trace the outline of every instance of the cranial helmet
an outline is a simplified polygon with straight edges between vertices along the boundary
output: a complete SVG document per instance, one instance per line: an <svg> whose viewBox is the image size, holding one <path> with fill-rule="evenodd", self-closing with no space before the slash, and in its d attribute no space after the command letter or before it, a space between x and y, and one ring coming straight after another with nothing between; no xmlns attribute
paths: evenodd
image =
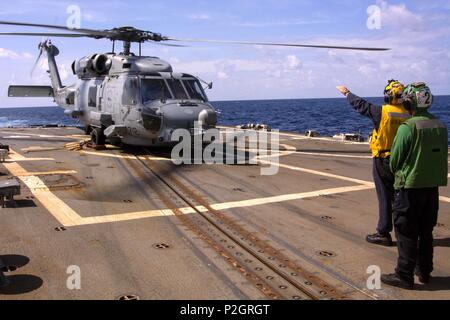
<svg viewBox="0 0 450 320"><path fill-rule="evenodd" d="M402 98L402 94L405 88L403 84L397 80L389 80L387 85L384 90L384 94L385 102L390 104L397 105L402 104L403 102Z"/></svg>
<svg viewBox="0 0 450 320"><path fill-rule="evenodd" d="M403 92L402 99L403 97L403 102L405 106L408 110L426 110L432 106L433 100L433 96L428 86L423 82L417 82L408 85Z"/></svg>

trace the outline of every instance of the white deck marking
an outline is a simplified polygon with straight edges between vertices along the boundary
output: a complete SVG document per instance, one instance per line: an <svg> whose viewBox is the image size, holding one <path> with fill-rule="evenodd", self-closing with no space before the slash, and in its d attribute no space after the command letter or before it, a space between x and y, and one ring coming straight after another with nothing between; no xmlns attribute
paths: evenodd
<svg viewBox="0 0 450 320"><path fill-rule="evenodd" d="M43 172L28 172L16 162L12 163L3 163L7 170L13 175L17 176L30 190L33 195L54 218L63 226L68 227L119 222L165 216L175 216L174 210L169 209L160 209L145 211L98 216L82 217L63 201L54 194L37 175L42 174L52 174ZM250 207L278 203L322 196L327 195L368 190L374 188L374 184L371 182L309 169L280 164L280 167L303 172L337 179L357 183L357 186L350 186L333 188L299 193L287 194L265 197L221 203L211 204L210 206L215 210L226 210L236 208ZM194 214L197 212L193 208L187 207L177 209L184 214ZM28 159L12 150L10 157L18 161ZM195 208L203 213L209 210L203 206L199 206ZM450 198L444 197L440 197L441 201L450 202ZM86 151L85 153L99 155L99 153ZM129 156L121 156L120 157L126 158ZM165 159L157 157L158 160ZM106 155L101 152L100 155ZM260 160L260 162L269 162Z"/></svg>
<svg viewBox="0 0 450 320"><path fill-rule="evenodd" d="M330 157L347 158L366 159L371 159L374 157L370 156L361 156L345 154L334 154L324 153L310 152L306 152L298 151L293 154L295 155L308 155L319 156Z"/></svg>
<svg viewBox="0 0 450 320"><path fill-rule="evenodd" d="M224 210L236 208L250 207L296 200L334 194L340 194L348 192L362 191L373 188L363 185L335 188L320 190L316 191L268 197L245 200L213 204L209 206L215 210ZM166 216L175 216L174 210L166 209L154 210L138 212L126 213L101 216L85 217L81 217L77 224L78 225L86 225L119 222ZM196 212L192 207L185 207L177 209L184 214L195 214ZM202 212L208 212L208 209L203 206L197 206L196 209Z"/></svg>
<svg viewBox="0 0 450 320"><path fill-rule="evenodd" d="M135 160L137 156L129 155L123 155L107 153L91 151L81 150L78 152L85 154L97 156L114 158L129 159ZM143 160L147 159L157 161L173 161L169 158L158 157L138 156L139 159Z"/></svg>
<svg viewBox="0 0 450 320"><path fill-rule="evenodd" d="M352 182L359 184L368 186L375 187L374 183L370 181L367 181L338 175L324 172L305 168L288 165L279 163L276 163L268 161L263 160L259 160L259 162L266 164L277 166L288 169L312 174L342 180Z"/></svg>
<svg viewBox="0 0 450 320"><path fill-rule="evenodd" d="M59 139L63 138L78 139L81 137L85 137L87 136L75 135L71 135L61 136L51 135L39 134L25 133L6 131L0 131L0 134L8 134L11 136L6 136L2 138L28 138L32 137L47 138L59 138Z"/></svg>
<svg viewBox="0 0 450 320"><path fill-rule="evenodd" d="M314 191L301 193L288 194L252 199L231 202L215 204L211 205L212 208L216 210L223 210L235 208L249 207L268 204L297 200L335 194L340 194L350 192L372 189L374 187L367 185L357 185L359 186L354 186L333 188Z"/></svg>
<svg viewBox="0 0 450 320"><path fill-rule="evenodd" d="M166 216L173 216L175 215L173 211L168 209L162 210L154 210L138 212L119 214L101 216L97 216L81 218L77 225L87 225L109 223L120 222L134 220Z"/></svg>

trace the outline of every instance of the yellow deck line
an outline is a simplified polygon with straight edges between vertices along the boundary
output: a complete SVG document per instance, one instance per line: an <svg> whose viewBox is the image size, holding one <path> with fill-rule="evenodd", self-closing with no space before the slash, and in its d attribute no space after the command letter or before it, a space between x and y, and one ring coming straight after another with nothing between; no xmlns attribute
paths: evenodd
<svg viewBox="0 0 450 320"><path fill-rule="evenodd" d="M80 221L81 217L71 208L48 189L43 181L37 176L23 176L19 175L27 171L17 163L4 163L5 168L13 175L18 177L30 190L33 195L63 226L69 227L78 225Z"/></svg>
<svg viewBox="0 0 450 320"><path fill-rule="evenodd" d="M5 162L6 163L25 162L38 161L53 161L56 159L52 158L29 158L25 159L15 159L17 160L10 159L6 159Z"/></svg>
<svg viewBox="0 0 450 320"><path fill-rule="evenodd" d="M15 162L28 161L54 161L54 158L27 158L22 155L11 149L10 149L8 157L10 158L8 159L6 159L5 163Z"/></svg>
<svg viewBox="0 0 450 320"><path fill-rule="evenodd" d="M33 176L52 175L62 175L75 174L78 172L74 170L55 170L57 171L39 172L29 172L25 171L21 173L19 172L14 176Z"/></svg>

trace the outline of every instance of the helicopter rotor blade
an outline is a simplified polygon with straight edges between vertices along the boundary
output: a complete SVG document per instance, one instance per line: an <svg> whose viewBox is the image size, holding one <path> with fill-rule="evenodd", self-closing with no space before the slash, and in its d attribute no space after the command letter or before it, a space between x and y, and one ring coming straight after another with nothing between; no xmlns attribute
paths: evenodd
<svg viewBox="0 0 450 320"><path fill-rule="evenodd" d="M39 47L40 51L38 56L31 70L30 75L32 77L37 66L43 54L43 50L44 51L42 47L41 48L41 44Z"/></svg>
<svg viewBox="0 0 450 320"><path fill-rule="evenodd" d="M75 38L88 37L96 37L85 34L79 34L59 33L24 33L20 32L16 33L13 32L9 33L0 32L0 36L40 36L59 37Z"/></svg>
<svg viewBox="0 0 450 320"><path fill-rule="evenodd" d="M372 51L384 51L391 50L388 48L361 47L345 46L318 45L308 44L284 43L258 42L237 41L217 40L195 39L186 39L168 38L163 39L169 41L185 42L208 43L220 44L239 45L249 45L270 46L291 47L314 48L330 49L349 50Z"/></svg>
<svg viewBox="0 0 450 320"><path fill-rule="evenodd" d="M88 29L80 28L69 28L65 26L42 24L26 23L20 22L4 21L0 21L0 25L11 25L15 26L36 27L54 29L62 30L80 33L89 35L94 36L103 37L107 37L111 35L110 31L104 30L105 31L99 30Z"/></svg>
<svg viewBox="0 0 450 320"><path fill-rule="evenodd" d="M0 25L5 25L46 28L62 30L72 32L72 34L54 34L51 36L60 37L81 37L73 34L73 33L80 34L83 36L97 39L106 38L114 41L135 42L154 41L152 42L158 43L165 41L200 43L227 44L228 45L252 45L267 46L290 47L313 48L348 50L371 51L382 51L391 50L388 48L363 47L349 46L320 45L310 44L288 43L264 42L232 41L222 40L190 39L183 39L167 37L159 34L148 31L139 30L132 27L125 27L108 30L97 30L81 28L77 29L64 26L18 22L6 21L0 21ZM33 35L32 33L28 34L10 33L5 33L2 35ZM45 33L39 33L39 35L43 35Z"/></svg>
<svg viewBox="0 0 450 320"><path fill-rule="evenodd" d="M160 42L152 41L152 43L158 45L162 46L177 47L190 47L186 45L172 44L168 43L164 43Z"/></svg>

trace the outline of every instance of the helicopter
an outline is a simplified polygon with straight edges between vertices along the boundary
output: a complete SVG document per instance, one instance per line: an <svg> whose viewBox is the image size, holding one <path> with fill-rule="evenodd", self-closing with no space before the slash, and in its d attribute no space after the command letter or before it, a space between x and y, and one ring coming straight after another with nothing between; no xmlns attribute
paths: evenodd
<svg viewBox="0 0 450 320"><path fill-rule="evenodd" d="M208 99L205 90L212 89L213 83L208 83L193 75L185 73L176 73L168 62L156 57L142 56L142 43L151 42L170 46L181 47L180 42L188 43L192 42L203 43L291 47L375 51L390 50L386 48L353 47L285 43L255 42L173 38L149 31L140 30L133 27L121 27L103 30L76 28L69 28L65 26L5 21L0 21L0 25L16 26L62 30L65 33L43 32L1 32L0 36L30 36L60 38L80 38L107 39L112 41L112 51L107 53L95 53L74 61L72 65L72 73L78 77L76 83L66 86L62 84L56 60L60 50L49 39L40 43L38 47L40 52L33 71L43 54L47 56L51 86L14 85L8 88L8 97L53 97L57 105L65 109L65 114L80 121L85 126L85 133L91 136L92 142L96 145L104 145L106 140L115 145L128 145L148 147L174 144L171 137L173 132L178 129L190 130L192 135L199 134L217 125L218 115ZM139 47L138 55L131 51L131 43L137 43ZM116 42L123 42L123 52L116 53Z"/></svg>

